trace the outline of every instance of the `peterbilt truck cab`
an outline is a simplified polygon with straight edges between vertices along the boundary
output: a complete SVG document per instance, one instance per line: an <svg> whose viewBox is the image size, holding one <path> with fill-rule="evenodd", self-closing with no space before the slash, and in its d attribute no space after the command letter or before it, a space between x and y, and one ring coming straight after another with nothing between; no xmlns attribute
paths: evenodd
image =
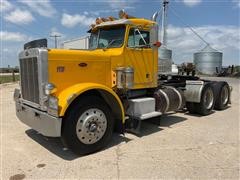
<svg viewBox="0 0 240 180"><path fill-rule="evenodd" d="M75 49L48 49L46 40L38 40L25 44L24 49L19 55L20 71L20 89L15 89L14 96L16 104L16 112L18 119L44 136L55 137L61 137L63 144L77 154L88 154L100 150L108 144L114 130L120 133L130 130L140 129L141 121L153 118L160 118L163 113L185 109L191 113L196 113L202 115L209 115L213 109L225 109L230 102L230 88L226 82L205 81L197 77L174 75L158 75L158 49L160 45L158 38L158 26L157 21L132 17L126 14L118 19L98 19L89 31L90 35L89 49L85 50Z"/></svg>

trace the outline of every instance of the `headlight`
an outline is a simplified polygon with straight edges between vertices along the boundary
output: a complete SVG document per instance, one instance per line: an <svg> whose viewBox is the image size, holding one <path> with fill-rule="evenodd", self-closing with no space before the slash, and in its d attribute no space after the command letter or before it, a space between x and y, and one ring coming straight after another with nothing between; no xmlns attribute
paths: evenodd
<svg viewBox="0 0 240 180"><path fill-rule="evenodd" d="M52 115L57 117L58 115L58 98L53 96L49 96L48 99L48 113Z"/></svg>
<svg viewBox="0 0 240 180"><path fill-rule="evenodd" d="M47 83L45 86L44 91L45 89L45 94L48 95L53 94L51 93L56 92L54 90L56 89L55 85L51 83Z"/></svg>
<svg viewBox="0 0 240 180"><path fill-rule="evenodd" d="M58 98L53 96L49 96L48 101L48 106L49 108L57 110L58 108Z"/></svg>

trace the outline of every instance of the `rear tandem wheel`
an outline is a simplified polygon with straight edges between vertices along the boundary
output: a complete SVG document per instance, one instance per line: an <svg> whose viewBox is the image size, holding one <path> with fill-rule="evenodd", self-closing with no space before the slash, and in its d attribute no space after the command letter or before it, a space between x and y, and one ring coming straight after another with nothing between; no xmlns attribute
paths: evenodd
<svg viewBox="0 0 240 180"><path fill-rule="evenodd" d="M219 82L217 82L213 85L214 89L215 97L216 101L215 104L214 109L219 110L223 110L227 108L229 103L230 103L230 88L227 82L223 81Z"/></svg>
<svg viewBox="0 0 240 180"><path fill-rule="evenodd" d="M200 103L187 102L186 105L188 111L192 114L198 114L204 116L211 114L211 113L213 109L215 104L215 100L214 91L213 87L211 83L206 83L202 91Z"/></svg>

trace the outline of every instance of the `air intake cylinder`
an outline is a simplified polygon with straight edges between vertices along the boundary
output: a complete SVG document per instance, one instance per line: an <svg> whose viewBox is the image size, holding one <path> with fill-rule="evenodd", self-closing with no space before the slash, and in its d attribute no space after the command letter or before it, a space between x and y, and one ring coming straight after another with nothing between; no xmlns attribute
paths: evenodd
<svg viewBox="0 0 240 180"><path fill-rule="evenodd" d="M120 89L129 89L133 88L134 84L134 69L131 67L119 67L116 69L117 79L117 88Z"/></svg>
<svg viewBox="0 0 240 180"><path fill-rule="evenodd" d="M185 104L185 99L182 90L177 89L173 87L163 87L163 88L156 90L154 94L154 98L156 99L156 111L158 111L162 113L165 113L171 111L175 111L179 110L183 108Z"/></svg>

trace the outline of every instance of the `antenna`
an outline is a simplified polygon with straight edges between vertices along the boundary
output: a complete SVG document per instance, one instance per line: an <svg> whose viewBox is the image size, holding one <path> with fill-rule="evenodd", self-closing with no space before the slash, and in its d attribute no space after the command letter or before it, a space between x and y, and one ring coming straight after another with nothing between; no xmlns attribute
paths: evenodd
<svg viewBox="0 0 240 180"><path fill-rule="evenodd" d="M169 0L163 0L162 16L162 25L161 40L162 44L165 48L167 45L167 12L168 8Z"/></svg>
<svg viewBox="0 0 240 180"><path fill-rule="evenodd" d="M57 38L58 38L62 36L56 34L54 35L50 35L50 37L54 37L55 39L55 48L57 48Z"/></svg>

